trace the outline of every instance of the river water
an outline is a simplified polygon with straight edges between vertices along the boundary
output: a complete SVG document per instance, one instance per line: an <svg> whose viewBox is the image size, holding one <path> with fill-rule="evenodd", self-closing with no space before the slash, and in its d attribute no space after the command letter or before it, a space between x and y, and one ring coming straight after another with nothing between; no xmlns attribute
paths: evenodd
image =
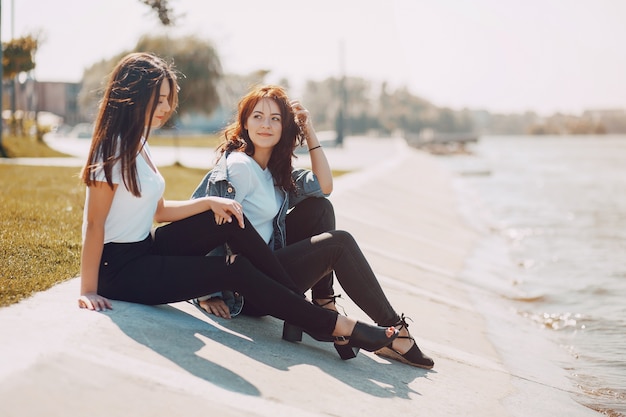
<svg viewBox="0 0 626 417"><path fill-rule="evenodd" d="M464 215L479 237L475 252L470 258L462 278L483 297L479 302L492 325L491 336L498 348L516 366L520 381L534 381L535 385L556 387L579 403L612 417L626 416L626 136L557 136L547 137L525 136L483 137L470 148L471 155L442 156L437 158L452 172ZM550 365L560 369L566 382L551 379ZM517 330L501 330L511 325ZM528 358L521 365L519 357Z"/></svg>

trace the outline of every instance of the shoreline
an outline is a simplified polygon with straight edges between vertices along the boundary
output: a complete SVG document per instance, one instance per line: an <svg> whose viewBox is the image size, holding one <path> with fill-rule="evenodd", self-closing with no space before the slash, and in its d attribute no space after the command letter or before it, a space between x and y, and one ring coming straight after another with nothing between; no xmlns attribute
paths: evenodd
<svg viewBox="0 0 626 417"><path fill-rule="evenodd" d="M185 302L153 307L114 301L112 312L96 313L77 309L75 302L79 280L72 279L10 307L0 309L0 331L4 341L0 346L0 402L7 416L64 416L87 412L91 415L145 415L156 416L188 413L218 413L228 416L367 416L380 414L446 416L553 416L556 408L570 416L595 416L599 415L563 395L558 386L521 378L509 368L490 338L499 330L490 328L474 297L476 289L459 278L476 243L476 236L461 218L449 175L433 157L394 142L346 142L345 148L327 150L333 167L340 160L371 167L338 178L331 198L336 210L338 227L354 234L395 308L413 319L410 329L421 349L436 361L433 370L416 369L363 351L352 361L340 361L330 344L316 342L305 336L303 343L293 344L280 340L282 323L277 319L240 317L232 320L210 319ZM342 293L340 304L352 318L369 319Z"/></svg>
<svg viewBox="0 0 626 417"><path fill-rule="evenodd" d="M475 146L475 155L438 159L455 174L455 184L462 201L462 209L473 229L481 235L476 252L468 262L469 266L462 277L488 293L475 303L478 307L494 307L482 314L493 322L492 339L516 378L559 388L581 404L601 414L621 416L625 411L624 369L621 365L619 335L623 327L620 317L619 300L625 288L618 278L623 269L607 249L620 238L620 207L624 207L624 200L613 193L623 169L619 161L624 152L624 135L609 138L570 136L557 137L487 137ZM595 201L612 201L610 206L598 206ZM593 293L587 288L603 288L601 293ZM588 213L596 221L586 222Z"/></svg>

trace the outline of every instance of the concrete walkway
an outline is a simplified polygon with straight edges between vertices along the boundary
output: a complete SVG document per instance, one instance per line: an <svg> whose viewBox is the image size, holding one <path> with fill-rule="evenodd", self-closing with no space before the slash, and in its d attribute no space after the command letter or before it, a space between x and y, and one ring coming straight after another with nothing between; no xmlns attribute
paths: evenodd
<svg viewBox="0 0 626 417"><path fill-rule="evenodd" d="M341 361L330 344L319 343L305 336L303 342L295 344L280 340L282 324L278 319L238 317L231 320L210 318L185 302L153 307L114 301L112 311L98 313L77 309L78 279L72 279L11 307L0 309L0 415L4 417L49 416L267 416L408 416L599 416L574 401L570 381L555 367L537 375L509 367L492 343L487 323L474 302L477 289L466 285L457 278L476 239L459 216L448 173L430 156L406 147L401 140L350 139L342 149L326 149L333 168L358 170L336 179L336 189L331 198L338 215L338 227L354 233L395 308L413 319L411 330L421 348L435 359L435 368L427 371L388 361L364 351L351 361ZM340 303L350 316L370 321L337 287L344 296ZM518 365L540 361L536 346L529 346L519 358ZM152 149L162 165L168 152ZM182 162L195 167L190 159Z"/></svg>

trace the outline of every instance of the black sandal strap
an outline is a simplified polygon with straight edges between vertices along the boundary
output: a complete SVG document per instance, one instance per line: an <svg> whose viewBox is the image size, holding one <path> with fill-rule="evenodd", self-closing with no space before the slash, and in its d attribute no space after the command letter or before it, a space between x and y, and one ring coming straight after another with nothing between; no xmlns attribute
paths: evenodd
<svg viewBox="0 0 626 417"><path fill-rule="evenodd" d="M329 300L324 303L318 303L315 298L313 301L314 304L320 307L323 307L328 305L332 303L336 304L336 300L337 298L341 298L341 294L335 295L333 295L335 294L327 296L318 298L319 299L327 299Z"/></svg>

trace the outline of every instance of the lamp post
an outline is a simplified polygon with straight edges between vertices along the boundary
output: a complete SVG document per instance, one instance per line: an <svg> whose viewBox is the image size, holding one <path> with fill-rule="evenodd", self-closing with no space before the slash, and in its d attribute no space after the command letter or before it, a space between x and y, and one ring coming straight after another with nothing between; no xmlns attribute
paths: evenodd
<svg viewBox="0 0 626 417"><path fill-rule="evenodd" d="M2 116L3 106L3 68L2 64L3 55L1 37L1 31L2 9L2 4L1 0L0 1L0 157L8 157L4 149L2 138L3 138L3 120Z"/></svg>
<svg viewBox="0 0 626 417"><path fill-rule="evenodd" d="M344 42L341 40L340 47L340 70L339 97L339 107L335 125L336 133L335 145L342 148L344 139L344 133L346 125L346 116L347 98L345 66L345 51Z"/></svg>

